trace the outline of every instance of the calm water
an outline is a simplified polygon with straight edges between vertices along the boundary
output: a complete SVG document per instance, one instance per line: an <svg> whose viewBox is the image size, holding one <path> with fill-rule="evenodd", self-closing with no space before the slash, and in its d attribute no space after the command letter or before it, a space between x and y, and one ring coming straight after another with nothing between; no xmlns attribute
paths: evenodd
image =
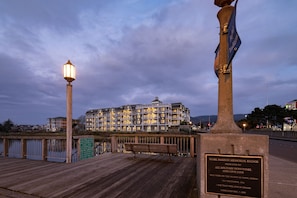
<svg viewBox="0 0 297 198"><path fill-rule="evenodd" d="M47 161L56 162L65 162L66 160L66 150L65 152L66 144L65 146L66 141L64 140L48 140L47 151ZM42 141L40 140L27 140L27 154L26 158L28 159L37 160L42 160ZM21 152L21 141L19 140L10 140L9 142L8 157L15 158L20 158L22 157ZM94 155L98 155L102 154L106 152L111 152L111 144L108 142L95 142ZM73 162L78 161L78 156L77 152L76 145L77 142L73 142L72 156L72 160ZM0 142L0 156L3 156L3 153L4 149L2 139Z"/></svg>

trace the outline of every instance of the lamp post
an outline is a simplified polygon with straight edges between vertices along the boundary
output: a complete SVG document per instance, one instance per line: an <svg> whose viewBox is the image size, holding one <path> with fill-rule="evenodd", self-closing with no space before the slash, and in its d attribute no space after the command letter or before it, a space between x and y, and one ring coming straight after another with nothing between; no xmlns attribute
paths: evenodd
<svg viewBox="0 0 297 198"><path fill-rule="evenodd" d="M66 88L66 98L67 108L66 123L67 121L66 130L66 163L71 163L72 149L72 87L71 82L75 80L76 76L76 72L75 67L68 59L68 61L65 65L64 63L64 79L68 82Z"/></svg>

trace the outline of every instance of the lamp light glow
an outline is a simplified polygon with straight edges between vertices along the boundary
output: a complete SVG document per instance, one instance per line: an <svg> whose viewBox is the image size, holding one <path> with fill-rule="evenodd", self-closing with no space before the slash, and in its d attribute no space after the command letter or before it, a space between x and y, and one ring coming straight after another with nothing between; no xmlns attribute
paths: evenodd
<svg viewBox="0 0 297 198"><path fill-rule="evenodd" d="M64 79L69 82L71 82L75 80L76 76L76 71L75 67L70 61L69 59L68 61L65 65L64 63Z"/></svg>

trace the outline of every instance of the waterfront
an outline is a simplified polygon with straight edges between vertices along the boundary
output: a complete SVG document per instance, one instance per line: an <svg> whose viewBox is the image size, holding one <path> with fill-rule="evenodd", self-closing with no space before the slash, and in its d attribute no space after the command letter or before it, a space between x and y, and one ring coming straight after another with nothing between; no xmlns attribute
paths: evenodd
<svg viewBox="0 0 297 198"><path fill-rule="evenodd" d="M9 141L7 157L12 158L21 158L25 157L26 159L35 160L42 160L42 154L43 150L42 141L39 139L30 139L26 140L26 149L25 147L26 152L25 156L21 156L24 154L21 152L22 148L22 143L21 139L11 139ZM52 162L65 162L66 157L65 144L65 139L48 139L46 147L47 152L46 156L46 160ZM100 142L94 142L94 155L97 156L107 152L111 152L111 142L102 141ZM73 140L72 159L73 163L74 162L78 161L77 141ZM0 156L3 156L4 148L3 143L3 139L0 139Z"/></svg>

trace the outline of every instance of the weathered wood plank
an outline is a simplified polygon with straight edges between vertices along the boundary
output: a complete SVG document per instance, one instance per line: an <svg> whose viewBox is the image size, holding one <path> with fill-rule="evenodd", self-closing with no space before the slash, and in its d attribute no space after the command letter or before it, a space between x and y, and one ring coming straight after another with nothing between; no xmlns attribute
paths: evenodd
<svg viewBox="0 0 297 198"><path fill-rule="evenodd" d="M18 192L6 189L0 188L0 197L3 198L8 198L6 197L13 198L41 198L38 196L30 195L22 193L23 192Z"/></svg>
<svg viewBox="0 0 297 198"><path fill-rule="evenodd" d="M30 196L45 197L189 197L195 186L195 159L191 158L173 157L171 162L168 162L168 156L140 155L135 160L132 154L106 154L90 159L85 160L70 164L16 159L0 158L0 189Z"/></svg>

